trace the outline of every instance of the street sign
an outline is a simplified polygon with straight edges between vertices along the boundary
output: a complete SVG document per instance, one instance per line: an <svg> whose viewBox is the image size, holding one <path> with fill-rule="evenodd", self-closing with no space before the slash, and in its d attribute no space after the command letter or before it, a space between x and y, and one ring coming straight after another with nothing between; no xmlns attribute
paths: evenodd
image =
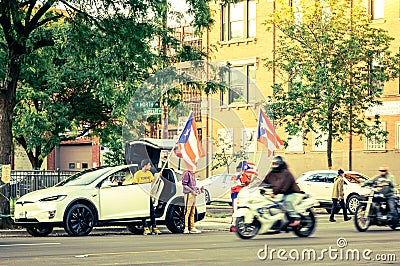
<svg viewBox="0 0 400 266"><path fill-rule="evenodd" d="M134 108L160 108L160 103L158 102L151 102L147 101L143 102L137 101L135 102L134 103Z"/></svg>
<svg viewBox="0 0 400 266"><path fill-rule="evenodd" d="M162 109L160 108L148 108L144 109L144 114L149 115L157 115L162 114Z"/></svg>

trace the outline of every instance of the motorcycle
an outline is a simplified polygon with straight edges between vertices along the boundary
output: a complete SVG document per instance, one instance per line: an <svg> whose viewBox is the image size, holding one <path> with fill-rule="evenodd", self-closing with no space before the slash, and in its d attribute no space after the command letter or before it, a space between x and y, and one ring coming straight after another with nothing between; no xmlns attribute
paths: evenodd
<svg viewBox="0 0 400 266"><path fill-rule="evenodd" d="M292 231L299 237L307 237L311 235L315 229L316 223L315 216L311 208L319 204L315 201L305 194L301 194L302 200L294 207L300 216L300 224L293 227L289 225L292 221L288 215L287 208L285 202L285 195L277 195L273 198L268 195L273 191L269 186L251 188L245 187L239 192L238 199L238 209L234 212L233 216L236 220L235 226L237 236L243 239L250 239L254 237L258 234L276 234L283 231L287 232Z"/></svg>
<svg viewBox="0 0 400 266"><path fill-rule="evenodd" d="M356 229L361 232L365 232L371 225L384 226L388 226L394 230L400 226L400 218L394 223L389 217L389 209L386 202L386 197L380 192L379 187L367 187L359 198L359 204L356 209L354 216L354 221ZM399 199L398 195L395 195L397 212L400 213L400 208Z"/></svg>

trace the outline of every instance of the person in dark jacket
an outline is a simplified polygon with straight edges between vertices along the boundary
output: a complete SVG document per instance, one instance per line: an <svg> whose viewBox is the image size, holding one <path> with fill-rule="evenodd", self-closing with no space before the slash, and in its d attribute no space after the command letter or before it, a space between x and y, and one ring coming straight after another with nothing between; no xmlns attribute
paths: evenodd
<svg viewBox="0 0 400 266"><path fill-rule="evenodd" d="M394 196L395 191L395 187L394 182L395 179L393 175L389 174L387 166L381 166L379 169L380 174L373 178L366 181L361 186L374 186L385 196L388 208L389 208L389 220L394 224L396 224L398 219L399 214L398 214L396 206L396 200Z"/></svg>
<svg viewBox="0 0 400 266"><path fill-rule="evenodd" d="M344 176L344 172L341 168L338 171L338 176L335 178L332 193L332 205L330 217L329 221L332 222L337 222L334 218L334 214L336 213L337 208L337 204L339 203L343 211L344 221L348 221L352 218L347 216L347 210L344 201L344 187L343 189L344 182L343 178Z"/></svg>
<svg viewBox="0 0 400 266"><path fill-rule="evenodd" d="M271 184L273 193L269 195L272 197L279 194L285 194L285 205L286 203L288 213L292 221L289 225L293 227L300 225L300 218L299 214L295 211L294 206L300 201L303 196L298 193L302 193L296 182L294 177L288 169L288 167L286 163L281 156L275 156L272 161L271 171L266 175L261 185Z"/></svg>

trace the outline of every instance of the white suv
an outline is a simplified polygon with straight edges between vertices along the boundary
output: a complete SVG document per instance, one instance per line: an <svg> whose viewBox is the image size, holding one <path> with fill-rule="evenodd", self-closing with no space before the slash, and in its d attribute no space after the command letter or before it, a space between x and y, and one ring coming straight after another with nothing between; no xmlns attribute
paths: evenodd
<svg viewBox="0 0 400 266"><path fill-rule="evenodd" d="M87 235L92 231L93 227L109 225L122 225L127 226L128 230L138 234L143 232L142 219L150 217L150 191L151 183L143 184L132 184L132 176L138 169L137 164L130 164L111 167L104 167L81 172L66 179L53 187L28 193L17 200L15 205L14 220L15 224L26 228L28 233L34 236L45 236L51 233L55 226L63 227L70 236L82 236ZM159 181L151 193L155 199L155 214L158 224L165 224L172 233L182 233L184 228L184 216L183 191L181 182L182 178L182 172L174 169L164 169ZM198 196L195 220L202 220L205 216L206 210L205 197ZM144 143L143 148L149 149L149 145ZM151 169L155 173L161 169ZM157 165L157 159L152 165ZM153 152L151 157L155 158ZM157 148L152 145L152 149Z"/></svg>
<svg viewBox="0 0 400 266"><path fill-rule="evenodd" d="M316 170L303 173L296 180L301 190L305 192L315 199L319 201L321 207L326 208L327 212L330 213L332 205L332 197L331 197L333 188L334 180L337 176L337 171L333 170ZM347 208L350 214L353 214L359 203L359 197L361 189L361 184L369 178L365 175L358 172L350 171L345 171L344 186L344 199ZM337 211L341 210L337 207Z"/></svg>

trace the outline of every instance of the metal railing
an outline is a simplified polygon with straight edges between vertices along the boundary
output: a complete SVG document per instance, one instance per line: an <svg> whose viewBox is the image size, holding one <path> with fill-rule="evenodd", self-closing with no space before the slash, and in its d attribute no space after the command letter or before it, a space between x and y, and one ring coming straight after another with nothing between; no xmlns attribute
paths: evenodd
<svg viewBox="0 0 400 266"><path fill-rule="evenodd" d="M30 192L46 188L51 187L73 174L77 173L79 171L44 170L33 170L25 171L13 170L11 171L10 186L10 196L16 199Z"/></svg>

